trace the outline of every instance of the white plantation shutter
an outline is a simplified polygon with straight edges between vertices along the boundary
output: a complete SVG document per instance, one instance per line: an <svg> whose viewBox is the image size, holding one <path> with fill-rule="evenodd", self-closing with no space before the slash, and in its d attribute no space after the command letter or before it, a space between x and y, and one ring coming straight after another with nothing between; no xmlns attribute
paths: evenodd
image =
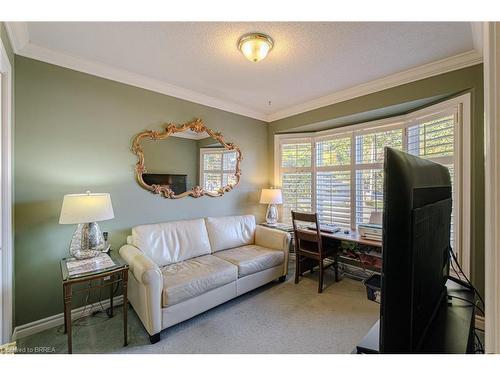
<svg viewBox="0 0 500 375"><path fill-rule="evenodd" d="M442 164L449 169L452 183L452 191L453 201L451 227L451 246L454 247L456 240L455 225L456 217L455 202L457 199L455 186L455 170L454 165L455 156L455 138L457 118L457 111L446 111L428 116L424 118L415 120L408 128L408 153Z"/></svg>
<svg viewBox="0 0 500 375"><path fill-rule="evenodd" d="M372 212L381 212L383 209L383 169L365 169L356 171L356 224L368 223Z"/></svg>
<svg viewBox="0 0 500 375"><path fill-rule="evenodd" d="M316 187L315 191L316 205L316 209L319 219L322 223L335 224L350 227L351 217L351 199L350 195L351 175L350 169L351 159L351 139L350 135L339 135L338 137L332 138L318 139L315 145L316 157Z"/></svg>
<svg viewBox="0 0 500 375"><path fill-rule="evenodd" d="M316 189L317 211L321 223L336 224L345 227L349 227L351 219L351 210L350 187L351 174L350 171L329 171L324 172L317 172L316 183Z"/></svg>
<svg viewBox="0 0 500 375"><path fill-rule="evenodd" d="M289 222L291 219L291 210L298 211L311 212L312 208L312 177L313 173L312 168L313 164L312 159L313 156L312 151L313 146L310 139L304 139L300 140L291 140L280 145L280 151L281 181L281 186L283 198L282 217L282 221Z"/></svg>
<svg viewBox="0 0 500 375"><path fill-rule="evenodd" d="M364 132L355 136L356 157L355 170L355 195L356 199L355 212L355 224L368 223L372 212L381 212L383 209L383 171L384 147L390 147L401 150L403 149L403 137L404 133L402 128L398 128L368 133Z"/></svg>
<svg viewBox="0 0 500 375"><path fill-rule="evenodd" d="M291 217L291 210L298 211L311 212L312 206L312 193L311 189L312 183L312 173L308 172L301 172L295 173L291 172L289 173L285 173L282 178L282 193L284 202L283 206L284 212L283 216L288 221Z"/></svg>

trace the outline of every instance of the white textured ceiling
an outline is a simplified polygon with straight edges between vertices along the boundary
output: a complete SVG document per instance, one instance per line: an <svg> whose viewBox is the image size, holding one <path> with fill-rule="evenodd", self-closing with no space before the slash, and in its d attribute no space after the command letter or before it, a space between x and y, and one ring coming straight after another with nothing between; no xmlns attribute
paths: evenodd
<svg viewBox="0 0 500 375"><path fill-rule="evenodd" d="M387 23L348 22L308 23L242 23L222 22L208 23L170 22L148 23L140 22L68 23L43 22L28 24L29 42L37 46L115 67L238 105L265 115L269 115L317 98L414 67L473 50L473 41L470 23L463 22ZM252 30L267 33L275 40L275 46L266 59L258 63L248 62L236 48L238 37Z"/></svg>

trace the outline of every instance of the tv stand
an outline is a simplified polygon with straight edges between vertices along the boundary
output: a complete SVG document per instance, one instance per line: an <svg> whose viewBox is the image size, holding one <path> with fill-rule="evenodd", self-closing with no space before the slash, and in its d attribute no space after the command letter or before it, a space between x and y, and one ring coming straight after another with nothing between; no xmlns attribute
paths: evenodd
<svg viewBox="0 0 500 375"><path fill-rule="evenodd" d="M474 300L475 295L473 291L451 280L446 283L447 293L437 313L428 330L421 347L418 353L443 353L457 354L474 353L474 340L475 308L474 306L465 301L447 297L450 296L456 296L470 301ZM354 353L363 354L375 354L379 353L379 321L377 321L360 343L357 346Z"/></svg>

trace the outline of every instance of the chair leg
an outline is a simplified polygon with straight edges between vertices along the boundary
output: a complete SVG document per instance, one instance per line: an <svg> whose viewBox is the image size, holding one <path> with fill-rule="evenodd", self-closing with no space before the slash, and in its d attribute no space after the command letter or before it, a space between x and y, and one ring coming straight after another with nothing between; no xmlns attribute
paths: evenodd
<svg viewBox="0 0 500 375"><path fill-rule="evenodd" d="M319 278L318 289L318 293L322 293L323 285L323 272L324 274L323 267L323 261L321 258L319 261Z"/></svg>
<svg viewBox="0 0 500 375"><path fill-rule="evenodd" d="M340 281L339 272L338 253L338 252L335 253L334 262L335 280L335 282L339 282Z"/></svg>
<svg viewBox="0 0 500 375"><path fill-rule="evenodd" d="M295 273L295 278L294 283L297 284L298 284L299 280L300 266L300 256L297 252L296 254L296 258Z"/></svg>

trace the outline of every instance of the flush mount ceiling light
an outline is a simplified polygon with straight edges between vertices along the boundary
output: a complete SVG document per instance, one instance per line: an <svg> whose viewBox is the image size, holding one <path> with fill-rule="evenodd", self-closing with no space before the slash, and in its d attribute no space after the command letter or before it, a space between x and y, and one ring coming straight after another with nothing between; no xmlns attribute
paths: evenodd
<svg viewBox="0 0 500 375"><path fill-rule="evenodd" d="M257 62L265 58L269 52L273 47L274 43L271 37L265 34L259 33L251 33L243 35L239 40L238 43L238 48L247 59L253 62Z"/></svg>

